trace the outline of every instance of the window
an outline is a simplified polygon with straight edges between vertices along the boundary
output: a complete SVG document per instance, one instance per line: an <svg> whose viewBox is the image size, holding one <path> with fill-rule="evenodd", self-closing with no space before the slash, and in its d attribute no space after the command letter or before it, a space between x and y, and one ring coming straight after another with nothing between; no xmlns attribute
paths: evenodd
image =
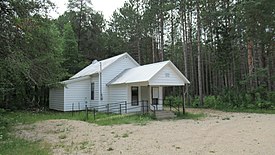
<svg viewBox="0 0 275 155"><path fill-rule="evenodd" d="M133 106L137 106L138 104L138 87L131 87L131 105Z"/></svg>
<svg viewBox="0 0 275 155"><path fill-rule="evenodd" d="M91 100L94 100L94 83L91 83Z"/></svg>

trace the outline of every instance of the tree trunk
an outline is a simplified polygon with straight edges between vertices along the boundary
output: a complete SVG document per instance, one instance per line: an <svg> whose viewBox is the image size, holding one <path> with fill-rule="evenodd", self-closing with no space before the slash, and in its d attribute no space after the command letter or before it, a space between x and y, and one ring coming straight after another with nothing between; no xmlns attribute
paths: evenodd
<svg viewBox="0 0 275 155"><path fill-rule="evenodd" d="M77 40L78 44L78 52L80 52L80 46L81 38L81 34L82 24L81 26L82 22L82 14L83 4L83 0L81 0L80 8L79 21L78 37L78 42Z"/></svg>
<svg viewBox="0 0 275 155"><path fill-rule="evenodd" d="M138 38L137 41L137 49L138 59L138 63L141 64L141 60L140 47L140 38Z"/></svg>
<svg viewBox="0 0 275 155"><path fill-rule="evenodd" d="M247 49L248 47L248 72L250 77L252 76L253 68L253 42L252 40L248 40ZM250 86L253 87L253 81L251 77L250 80Z"/></svg>
<svg viewBox="0 0 275 155"><path fill-rule="evenodd" d="M160 19L160 30L161 32L160 37L161 37L160 44L160 53L159 58L160 56L160 61L163 61L164 59L164 22L163 7L163 2L161 1L160 5L161 4Z"/></svg>
<svg viewBox="0 0 275 155"><path fill-rule="evenodd" d="M154 37L152 35L151 45L152 43L151 47L152 45L152 61L154 64L155 60L155 51L154 53L155 49Z"/></svg>
<svg viewBox="0 0 275 155"><path fill-rule="evenodd" d="M184 58L183 56L184 62L184 73L187 79L188 77L189 79L188 74L187 57L187 45L186 41L187 37L186 38L187 33L186 28L187 30L186 22L186 18L184 6L186 4L182 4L184 5L181 5L181 12L180 10L181 17L182 33L182 47ZM189 95L188 91L189 92L188 88L188 84L185 85L185 90L187 97L188 104L189 104L188 93ZM185 100L185 97L184 98Z"/></svg>
<svg viewBox="0 0 275 155"><path fill-rule="evenodd" d="M202 74L201 65L202 67L201 62L201 44L200 46L201 39L201 35L200 31L201 33L200 13L199 2L197 2L197 29L197 43L198 53L197 57L198 63L198 77L199 91L200 101L200 105L202 106L204 105L202 87Z"/></svg>
<svg viewBox="0 0 275 155"><path fill-rule="evenodd" d="M193 16L192 18L192 13L191 9L192 1L190 1L186 4L188 4L187 9L187 20L188 30L187 34L188 38L187 41L187 45L190 55L189 53L190 57L190 67L191 65L190 70L191 72L189 77L191 78L189 79L193 87L190 88L192 88L191 93L193 93L194 96L196 93L196 86L197 86L196 84L197 82L195 78L195 70L194 66L195 64L193 55L193 51L192 44L193 44L192 39L192 22Z"/></svg>

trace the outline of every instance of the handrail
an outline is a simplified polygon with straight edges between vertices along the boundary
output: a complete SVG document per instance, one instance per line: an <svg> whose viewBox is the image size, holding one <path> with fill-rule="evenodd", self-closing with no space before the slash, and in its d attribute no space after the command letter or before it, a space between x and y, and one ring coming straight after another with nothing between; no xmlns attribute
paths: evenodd
<svg viewBox="0 0 275 155"><path fill-rule="evenodd" d="M145 107L144 103L146 103L146 107L148 107L148 101L139 101L137 106L127 106L133 104L130 102L127 103L125 100L124 102L120 102L112 103L104 105L89 107L89 110L90 108L93 112L94 114L94 118L95 120L95 115L97 111L103 112L106 113L117 113L122 114L123 110L126 114L129 110L138 109L142 108L142 112L144 115L145 111ZM138 111L140 111L139 109ZM148 112L148 109L147 110Z"/></svg>
<svg viewBox="0 0 275 155"><path fill-rule="evenodd" d="M116 105L118 105L122 103L126 103L123 101L119 101L121 102L110 103L106 104L110 106L111 104L111 106ZM106 105L101 105L97 106L92 106L88 108L102 108L100 107L105 108L106 108Z"/></svg>
<svg viewBox="0 0 275 155"><path fill-rule="evenodd" d="M156 105L154 105L150 104L149 107L151 108L149 108L152 113L153 111L154 116L156 116ZM152 105L153 109L152 111L151 107Z"/></svg>

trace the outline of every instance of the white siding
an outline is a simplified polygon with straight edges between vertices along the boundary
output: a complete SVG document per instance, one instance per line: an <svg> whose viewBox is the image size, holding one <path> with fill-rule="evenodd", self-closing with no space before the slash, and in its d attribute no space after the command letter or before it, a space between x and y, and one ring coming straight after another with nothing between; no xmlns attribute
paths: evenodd
<svg viewBox="0 0 275 155"><path fill-rule="evenodd" d="M50 89L49 94L49 108L52 109L62 111L64 110L64 89L63 87L61 88L56 88Z"/></svg>
<svg viewBox="0 0 275 155"><path fill-rule="evenodd" d="M73 103L74 103L74 110L82 110L85 108L86 103L86 101L88 105L91 97L90 93L91 91L91 80L89 79L85 80L84 80L68 84L64 87L64 111L71 111ZM80 109L79 108L80 106Z"/></svg>
<svg viewBox="0 0 275 155"><path fill-rule="evenodd" d="M184 83L183 79L181 79L179 75L172 69L170 65L167 65L161 69L155 76L154 74L154 77L149 80L149 84L152 85L171 86L175 86L184 85Z"/></svg>
<svg viewBox="0 0 275 155"><path fill-rule="evenodd" d="M103 71L102 76L102 87L103 101L101 101L101 105L106 105L106 104L124 100L125 102L125 91L122 90L122 88L118 88L121 90L114 90L117 92L113 92L113 90L111 89L119 89L114 87L112 88L111 87L113 86L109 86L109 88L105 85L108 83L123 71L126 69L131 68L138 66L138 65L131 60L127 55L125 55L117 61ZM126 88L124 85L123 88L124 86L126 90ZM118 98L122 97L121 98L121 99ZM112 96L111 94L112 92Z"/></svg>
<svg viewBox="0 0 275 155"><path fill-rule="evenodd" d="M114 103L118 102L127 101L127 90L126 85L113 85L115 86L110 86L108 90L109 90L109 97L108 99L110 103Z"/></svg>

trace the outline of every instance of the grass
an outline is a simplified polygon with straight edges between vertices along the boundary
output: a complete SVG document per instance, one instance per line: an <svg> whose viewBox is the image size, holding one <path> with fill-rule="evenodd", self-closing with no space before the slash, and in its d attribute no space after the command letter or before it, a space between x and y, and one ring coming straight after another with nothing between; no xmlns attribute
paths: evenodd
<svg viewBox="0 0 275 155"><path fill-rule="evenodd" d="M16 154L29 155L35 154L44 155L52 154L50 150L50 145L45 143L41 143L28 141L20 138L15 137L15 136L11 134L13 133L15 129L11 128L17 124L22 124L28 122L33 122L33 120L30 115L26 113L24 114L21 112L18 113L6 112L5 111L0 109L1 110L0 115L0 155L12 155ZM26 121L23 121L25 117L23 116L26 116Z"/></svg>
<svg viewBox="0 0 275 155"><path fill-rule="evenodd" d="M149 115L116 115L112 114L111 117L109 114L109 117L105 117L94 120L90 120L89 118L88 122L95 123L99 125L105 126L108 125L113 125L126 124L130 124L147 125L145 124L152 120L152 117Z"/></svg>
<svg viewBox="0 0 275 155"><path fill-rule="evenodd" d="M59 139L66 139L67 138L66 134L61 134L60 136L59 134Z"/></svg>
<svg viewBox="0 0 275 155"><path fill-rule="evenodd" d="M122 138L126 138L130 136L129 135L128 133L124 133L122 136Z"/></svg>
<svg viewBox="0 0 275 155"><path fill-rule="evenodd" d="M26 155L30 155L34 154L45 155L52 154L50 150L50 146L49 144L45 144L34 142L32 142L18 138L17 138L13 136L8 136L0 142L0 154L3 155L13 155L17 154Z"/></svg>

